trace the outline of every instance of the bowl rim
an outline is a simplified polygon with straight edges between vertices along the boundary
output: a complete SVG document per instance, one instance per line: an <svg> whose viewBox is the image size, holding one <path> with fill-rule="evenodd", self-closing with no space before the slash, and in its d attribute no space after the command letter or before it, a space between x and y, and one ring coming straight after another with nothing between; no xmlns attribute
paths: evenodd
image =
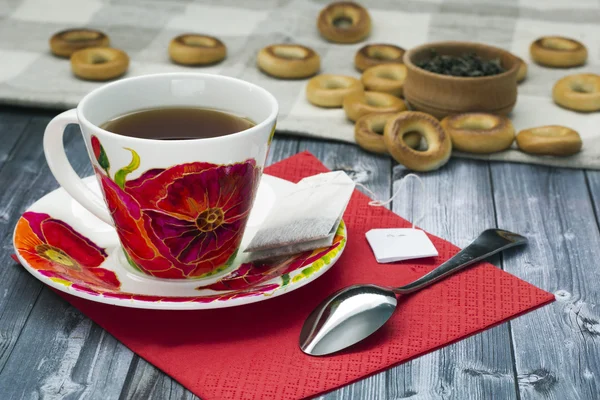
<svg viewBox="0 0 600 400"><path fill-rule="evenodd" d="M439 42L432 42L414 47L406 51L403 57L403 62L408 68L419 72L427 76L435 77L439 79L444 79L471 82L482 82L501 78L516 72L518 70L520 61L519 57L506 50L493 46L478 42L458 41L441 41ZM499 74L480 77L463 77L436 73L428 71L418 66L412 62L411 58L415 53L438 46L449 46L447 45L461 46L466 49L476 47L480 48L484 47L499 53L504 53L514 58L516 61L511 68Z"/></svg>

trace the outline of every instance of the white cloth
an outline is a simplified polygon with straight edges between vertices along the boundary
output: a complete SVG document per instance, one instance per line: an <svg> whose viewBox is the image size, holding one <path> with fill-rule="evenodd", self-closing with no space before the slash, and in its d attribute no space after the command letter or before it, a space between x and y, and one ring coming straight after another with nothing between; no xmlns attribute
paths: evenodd
<svg viewBox="0 0 600 400"><path fill-rule="evenodd" d="M427 42L445 40L465 40L482 42L507 49L529 62L528 45L541 35L562 35L580 40L588 47L589 59L587 66L568 70L543 68L530 63L528 78L519 88L519 97L512 119L517 130L546 124L560 124L579 130L584 142L583 151L577 156L566 158L534 157L514 150L483 157L487 159L523 162L581 168L600 169L600 113L581 114L561 109L552 103L551 92L554 82L564 75L582 72L600 73L600 26L597 22L600 6L596 0L505 0L501 2L485 0L367 0L360 2L369 9L373 24L372 33L367 42L353 45L330 44L319 37L316 27L316 18L325 1L293 0L206 0L201 4L182 1L152 0L124 0L116 2L105 0L18 0L0 3L0 101L4 103L59 108L73 107L86 93L102 84L78 80L72 76L68 60L53 57L49 52L48 40L53 33L64 29L83 26L103 30L109 35L113 46L127 51L131 58L131 65L127 76L176 71L197 71L235 76L263 86L277 97L281 108L278 132L353 142L353 128L341 109L327 110L311 106L306 100L304 92L306 80L283 81L267 77L256 68L256 54L263 47L274 43L291 42L311 46L322 56L322 72L360 76L353 66L354 53L366 43L393 43L407 49ZM174 65L168 60L167 49L170 39L184 32L195 32L218 36L228 47L228 57L223 63L203 68L191 68Z"/></svg>

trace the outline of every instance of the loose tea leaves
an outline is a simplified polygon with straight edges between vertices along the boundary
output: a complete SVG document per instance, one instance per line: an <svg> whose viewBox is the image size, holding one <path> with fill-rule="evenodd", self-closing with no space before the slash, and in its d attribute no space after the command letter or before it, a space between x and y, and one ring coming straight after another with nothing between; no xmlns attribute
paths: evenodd
<svg viewBox="0 0 600 400"><path fill-rule="evenodd" d="M433 49L430 58L416 63L418 67L434 73L463 77L477 77L494 75L499 74L505 71L501 64L500 59L486 60L474 53L468 53L461 56L440 55Z"/></svg>

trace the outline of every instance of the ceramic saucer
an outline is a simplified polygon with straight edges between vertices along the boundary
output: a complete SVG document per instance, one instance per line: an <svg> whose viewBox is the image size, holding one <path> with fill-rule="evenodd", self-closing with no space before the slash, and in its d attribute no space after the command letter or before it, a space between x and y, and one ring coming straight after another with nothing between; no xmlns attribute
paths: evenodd
<svg viewBox="0 0 600 400"><path fill-rule="evenodd" d="M293 184L287 181L267 175L263 175L238 256L230 269L205 279L180 281L159 279L144 275L130 267L125 258L114 229L94 216L73 199L61 188L49 193L31 206L20 219L15 230L13 241L17 257L23 266L35 277L49 286L67 293L90 300L113 305L138 308L180 310L224 308L261 301L287 293L305 285L316 279L333 266L341 254L346 244L346 231L343 221L338 228L332 246L281 258L272 262L247 262L244 250L278 197L286 192ZM101 193L94 176L83 179L94 192Z"/></svg>

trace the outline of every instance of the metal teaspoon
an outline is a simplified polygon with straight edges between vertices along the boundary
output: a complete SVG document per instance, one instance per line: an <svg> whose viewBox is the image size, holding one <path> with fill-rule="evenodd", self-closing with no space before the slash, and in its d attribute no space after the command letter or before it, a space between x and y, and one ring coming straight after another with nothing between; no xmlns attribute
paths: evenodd
<svg viewBox="0 0 600 400"><path fill-rule="evenodd" d="M344 349L366 338L379 329L392 315L397 305L396 295L413 293L430 285L472 264L511 247L527 243L527 239L520 235L500 229L489 229L480 234L472 243L454 256L430 272L409 284L396 288L385 287L372 284L353 285L342 289L331 295L315 308L306 320L301 331L299 344L302 351L309 355L318 356L327 355Z"/></svg>

